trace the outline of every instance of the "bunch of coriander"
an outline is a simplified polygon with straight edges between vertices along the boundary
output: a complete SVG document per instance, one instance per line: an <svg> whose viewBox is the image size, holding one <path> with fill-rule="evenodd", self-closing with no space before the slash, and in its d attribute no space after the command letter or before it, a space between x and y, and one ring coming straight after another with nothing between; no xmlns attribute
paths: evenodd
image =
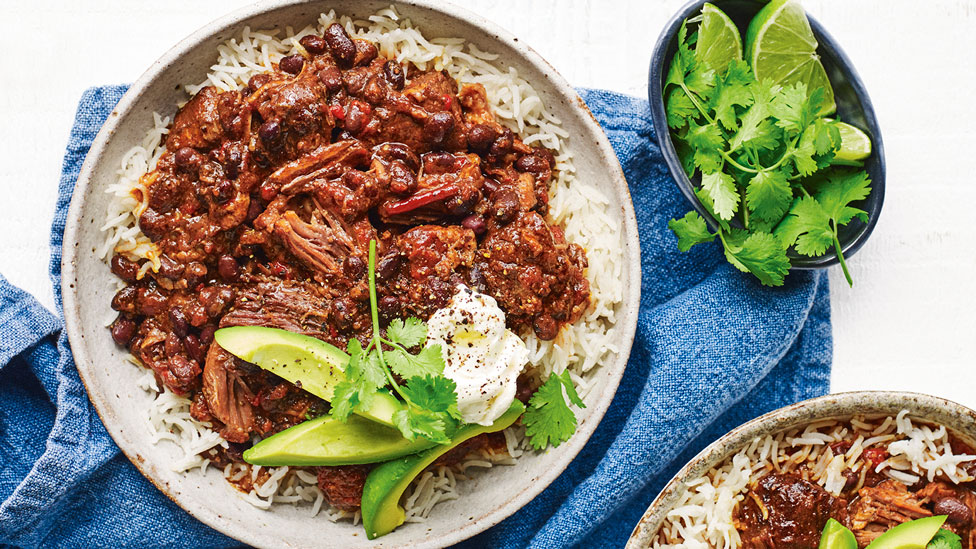
<svg viewBox="0 0 976 549"><path fill-rule="evenodd" d="M836 121L826 117L828 108L823 87L810 90L802 83L784 87L766 80L758 82L747 62L733 59L725 69L717 72L698 60L694 49L698 33L689 33L685 23L679 31L679 47L671 64L664 89L668 127L688 178L702 175L695 194L717 223L719 228L714 233L696 211L669 222L669 228L676 234L680 251L686 251L694 245L720 238L728 261L743 272L752 272L764 285L781 286L791 265L787 252L791 248L798 254L816 258L833 246L849 284L853 284L838 239L838 229L856 217L867 222L867 213L849 204L866 198L870 192L870 180L864 170L834 165L834 155L842 144Z"/></svg>

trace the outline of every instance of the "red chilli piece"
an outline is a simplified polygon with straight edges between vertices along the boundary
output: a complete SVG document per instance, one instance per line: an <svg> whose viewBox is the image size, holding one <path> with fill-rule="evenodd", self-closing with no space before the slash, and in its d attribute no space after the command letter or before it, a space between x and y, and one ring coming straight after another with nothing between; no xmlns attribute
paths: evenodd
<svg viewBox="0 0 976 549"><path fill-rule="evenodd" d="M446 110L451 110L453 106L454 98L449 94L442 94L442 101Z"/></svg>
<svg viewBox="0 0 976 549"><path fill-rule="evenodd" d="M382 206L383 213L387 216L393 216L409 212L436 202L441 201L456 195L459 191L456 185L445 185L434 189L423 191L401 201Z"/></svg>
<svg viewBox="0 0 976 549"><path fill-rule="evenodd" d="M889 455L887 450L883 448L868 448L863 451L863 455L864 459L870 462L872 468L874 468L887 459Z"/></svg>
<svg viewBox="0 0 976 549"><path fill-rule="evenodd" d="M331 105L330 111L335 118L341 120L345 119L345 111L343 107L339 104Z"/></svg>

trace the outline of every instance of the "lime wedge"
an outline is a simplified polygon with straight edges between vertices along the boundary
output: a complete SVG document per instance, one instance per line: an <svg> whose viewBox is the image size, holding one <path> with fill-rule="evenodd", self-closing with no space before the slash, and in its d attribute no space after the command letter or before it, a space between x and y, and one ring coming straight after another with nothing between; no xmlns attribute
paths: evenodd
<svg viewBox="0 0 976 549"><path fill-rule="evenodd" d="M726 14L710 3L705 3L702 9L696 52L697 60L718 73L724 74L732 60L741 60L743 53L741 36L736 26Z"/></svg>
<svg viewBox="0 0 976 549"><path fill-rule="evenodd" d="M768 79L782 86L792 85L802 82L806 84L808 92L820 87L825 89L825 104L821 114L829 114L836 109L833 91L825 70L816 51L818 46L805 13L798 0L773 0L759 11L750 23L746 35L746 49L749 61L758 80Z"/></svg>
<svg viewBox="0 0 976 549"><path fill-rule="evenodd" d="M841 138L841 148L835 153L834 160L842 162L854 162L863 160L871 155L872 145L870 138L865 132L858 128L843 122L838 122L837 125Z"/></svg>

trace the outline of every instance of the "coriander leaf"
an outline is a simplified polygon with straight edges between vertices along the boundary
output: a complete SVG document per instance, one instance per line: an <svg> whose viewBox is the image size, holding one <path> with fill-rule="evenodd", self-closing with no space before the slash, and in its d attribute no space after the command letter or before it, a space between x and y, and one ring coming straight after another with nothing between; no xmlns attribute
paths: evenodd
<svg viewBox="0 0 976 549"><path fill-rule="evenodd" d="M686 175L690 178L694 175L695 171L694 152L688 144L680 137L677 136L673 141L676 151Z"/></svg>
<svg viewBox="0 0 976 549"><path fill-rule="evenodd" d="M749 209L759 218L766 221L775 221L781 219L788 209L793 198L793 192L785 174L780 170L763 170L758 173L749 181L746 191L746 197Z"/></svg>
<svg viewBox="0 0 976 549"><path fill-rule="evenodd" d="M550 444L554 447L558 447L561 443L569 439L576 429L577 419L565 400L563 393L565 382L559 375L552 374L536 391L530 398L527 409L523 416L523 420L530 445L539 450L543 449Z"/></svg>
<svg viewBox="0 0 976 549"><path fill-rule="evenodd" d="M838 172L828 175L824 182L820 183L816 196L818 201L822 204L828 216L840 225L844 225L857 216L867 223L868 219L867 213L862 210L849 206L849 203L865 199L871 193L870 180L866 172L862 171L855 172Z"/></svg>
<svg viewBox="0 0 976 549"><path fill-rule="evenodd" d="M797 171L800 175L807 176L812 174L818 169L818 165L813 157L816 152L814 141L816 136L812 125L804 131L793 150L790 152L791 158Z"/></svg>
<svg viewBox="0 0 976 549"><path fill-rule="evenodd" d="M411 348L422 344L426 341L427 333L427 327L424 322L416 318L411 317L406 319L406 321L399 319L394 319L389 325L387 329L387 337L392 341L401 345L406 348Z"/></svg>
<svg viewBox="0 0 976 549"><path fill-rule="evenodd" d="M447 444L451 442L448 432L448 424L446 420L446 414L433 412L408 405L406 409L399 410L393 414L393 422L407 440L415 440L418 435L439 444Z"/></svg>
<svg viewBox="0 0 976 549"><path fill-rule="evenodd" d="M422 348L418 354L412 355L400 349L385 352L384 356L394 372L403 378L410 378L415 376L438 375L442 373L445 367L440 345L433 345Z"/></svg>
<svg viewBox="0 0 976 549"><path fill-rule="evenodd" d="M724 220L728 220L732 218L737 209L740 198L734 182L731 176L720 171L713 173L703 174L701 185L702 189L708 194L711 199L713 208L720 218Z"/></svg>
<svg viewBox="0 0 976 549"><path fill-rule="evenodd" d="M958 535L946 529L942 528L936 534L929 542L926 547L926 549L962 549L961 537Z"/></svg>
<svg viewBox="0 0 976 549"><path fill-rule="evenodd" d="M696 118L700 113L694 104L682 88L674 88L669 92L666 108L667 119L669 127L676 129L683 128L689 120Z"/></svg>
<svg viewBox="0 0 976 549"><path fill-rule="evenodd" d="M785 130L793 132L800 132L813 120L806 117L807 89L805 83L799 82L794 85L783 88L774 96L769 104L769 111L777 120L777 125Z"/></svg>
<svg viewBox="0 0 976 549"><path fill-rule="evenodd" d="M798 253L809 256L821 256L833 242L834 236L830 223L830 217L818 200L810 196L804 196L794 202L787 216L779 226L775 229L774 233L784 247L795 245Z"/></svg>
<svg viewBox="0 0 976 549"><path fill-rule="evenodd" d="M813 142L817 155L826 155L837 151L841 145L841 138L837 123L834 121L827 121L821 118L815 121L812 128L814 134L814 138ZM812 131L808 127L808 131Z"/></svg>
<svg viewBox="0 0 976 549"><path fill-rule="evenodd" d="M454 381L443 376L428 375L422 377L418 376L411 377L400 389L413 405L434 412L446 412L457 405L456 386Z"/></svg>
<svg viewBox="0 0 976 549"><path fill-rule="evenodd" d="M558 377L562 384L571 403L581 408L585 408L585 405L579 396L570 374L568 370L564 370Z"/></svg>
<svg viewBox="0 0 976 549"><path fill-rule="evenodd" d="M367 406L373 394L387 382L386 373L381 364L375 350L371 351L367 356L363 356L363 350L359 341L354 338L349 341L347 348L350 358L343 371L344 379L337 384L331 402L330 414L340 420L345 421L352 412Z"/></svg>
<svg viewBox="0 0 976 549"><path fill-rule="evenodd" d="M693 246L700 243L710 242L714 240L715 235L709 232L706 222L696 211L690 211L682 219L673 219L668 222L668 226L678 238L678 249L683 252L687 251Z"/></svg>
<svg viewBox="0 0 976 549"><path fill-rule="evenodd" d="M695 192L696 196L709 214L718 222L722 230L729 230L729 225L727 221L722 219L715 213L713 201L706 191L696 187Z"/></svg>
<svg viewBox="0 0 976 549"><path fill-rule="evenodd" d="M709 69L703 64L697 64L685 78L685 86L694 94L706 101L710 98L714 90L715 80L715 71Z"/></svg>
<svg viewBox="0 0 976 549"><path fill-rule="evenodd" d="M760 149L771 150L777 148L782 142L782 130L775 125L770 118L770 102L779 92L781 88L768 80L760 82L754 82L748 87L752 98L752 104L743 116L739 129L730 141L731 150L736 150L745 145L751 145Z"/></svg>
<svg viewBox="0 0 976 549"><path fill-rule="evenodd" d="M665 85L679 85L683 84L685 75L692 69L691 65L694 61L694 53L691 49L687 37L687 23L686 21L681 24L678 35L678 50L675 54L670 65L667 79Z"/></svg>
<svg viewBox="0 0 976 549"><path fill-rule="evenodd" d="M788 272L790 265L789 260L786 255L786 250L772 234L755 232L746 237L740 246L727 245L725 249L727 259L740 270L754 274L763 285L774 286L782 285L785 276Z"/></svg>
<svg viewBox="0 0 976 549"><path fill-rule="evenodd" d="M690 121L685 139L694 151L694 162L705 174L720 171L722 164L721 151L724 145L724 139L720 128L714 123L699 125L694 121Z"/></svg>
<svg viewBox="0 0 976 549"><path fill-rule="evenodd" d="M747 107L752 104L753 98L747 85L751 79L748 66L744 61L732 60L724 77L715 76L715 88L709 105L715 112L715 118L728 130L738 129L736 107Z"/></svg>

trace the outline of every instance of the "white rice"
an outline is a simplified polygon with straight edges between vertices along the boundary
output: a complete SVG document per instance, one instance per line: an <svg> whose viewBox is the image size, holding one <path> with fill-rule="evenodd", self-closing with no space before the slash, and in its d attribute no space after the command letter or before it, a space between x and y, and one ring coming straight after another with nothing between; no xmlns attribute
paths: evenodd
<svg viewBox="0 0 976 549"><path fill-rule="evenodd" d="M568 368L582 398L587 398L594 369L608 353L619 352L612 343L617 309L622 300L623 248L620 238L620 223L610 211L608 196L589 183L577 181L568 135L534 89L513 67L501 68L492 63L498 57L460 39L428 39L391 7L370 16L368 21L354 21L331 12L321 15L316 25L297 30L253 31L246 27L240 36L217 47L217 60L204 81L184 88L191 95L210 84L223 91L239 89L256 73L267 71L282 57L302 51L297 39L312 32L321 35L326 27L338 20L350 35L377 43L380 54L424 69L445 70L461 83L480 83L485 87L490 105L499 122L518 132L525 143L545 146L555 154L555 176L550 189L550 217L563 228L567 240L585 248L589 264L586 274L591 290L591 306L578 322L563 329L555 341L541 341L530 330L522 335L530 351L528 370L539 380ZM124 156L117 181L105 190L112 196L103 228L107 239L99 252L106 262L115 251L134 261L147 260L140 273L159 269L159 252L138 227L138 218L146 206L145 177L165 150L163 141L171 118L153 114L153 125L140 145L133 146ZM176 471L200 470L204 475L210 461L199 454L226 442L213 430L189 416L190 401L158 386L148 370L143 388L155 395L147 422L156 442L166 440L178 446L184 456L173 463ZM438 502L459 498L456 471L509 463L530 450L522 428L516 425L505 432L508 455L481 456L461 463L455 471L445 468L423 474L404 495L408 522L423 521ZM275 503L306 504L314 515L322 511L332 520L359 517L328 507L312 473L280 467L267 470L268 478L244 497L257 507L268 508ZM223 474L231 481L248 472L236 464L225 469ZM250 471L256 480L259 467Z"/></svg>
<svg viewBox="0 0 976 549"><path fill-rule="evenodd" d="M858 490L864 480L868 461L860 459L865 449L888 443L889 458L875 468L889 477L910 485L924 477L931 481L938 478L958 484L972 480L959 465L976 460L974 455L953 455L947 430L943 426L933 429L929 424L913 422L908 410L902 410L897 416L877 417L855 417L844 420L828 420L755 439L746 447L699 479L687 483L685 492L668 515L653 542L653 547L673 549L710 548L729 549L739 547L740 538L733 524L734 509L746 497L749 487L771 471L790 472L805 463L811 472L808 479L838 497L846 484L845 471L861 472ZM834 454L829 445L844 440L852 441L851 447L842 454Z"/></svg>

